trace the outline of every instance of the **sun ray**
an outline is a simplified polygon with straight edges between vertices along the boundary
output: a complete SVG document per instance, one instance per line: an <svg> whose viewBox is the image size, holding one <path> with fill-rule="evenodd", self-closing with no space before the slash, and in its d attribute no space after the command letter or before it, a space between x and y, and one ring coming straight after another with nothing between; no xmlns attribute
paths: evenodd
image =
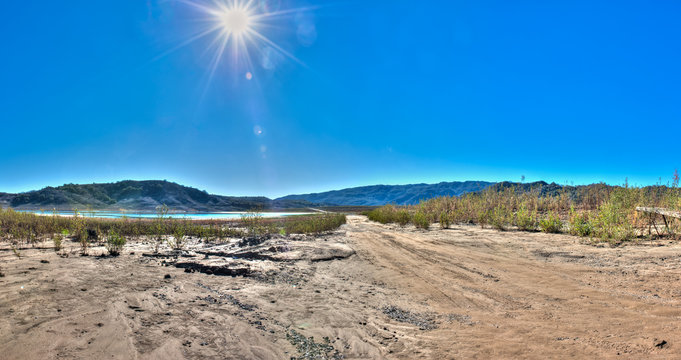
<svg viewBox="0 0 681 360"><path fill-rule="evenodd" d="M182 42L176 46L168 50L153 58L152 61L156 61L182 48L208 35L217 31L222 30L218 27L214 27L206 30Z"/></svg>
<svg viewBox="0 0 681 360"><path fill-rule="evenodd" d="M254 30L250 30L249 33L253 35L273 48L278 51L282 54L288 57L296 62L302 66L307 67L307 65L296 57L282 48L266 37L258 32Z"/></svg>
<svg viewBox="0 0 681 360"><path fill-rule="evenodd" d="M276 52L307 68L305 63L267 37L262 31L266 30L281 29L278 25L272 23L275 19L319 8L319 6L313 6L265 12L257 4L255 0L174 0L204 14L202 20L209 24L207 29L183 42L161 56L165 55L209 35L215 36L208 46L206 51L214 51L209 67L209 79L213 78L218 68L223 61L227 52L231 53L231 61L236 71L240 63L247 67L249 74L253 69L253 59L249 51L256 50L256 53L262 54L266 46Z"/></svg>
<svg viewBox="0 0 681 360"><path fill-rule="evenodd" d="M304 7L292 9L284 10L253 15L254 20L263 19L270 19L287 15L310 11L315 10L321 8L321 6L311 6L309 7Z"/></svg>

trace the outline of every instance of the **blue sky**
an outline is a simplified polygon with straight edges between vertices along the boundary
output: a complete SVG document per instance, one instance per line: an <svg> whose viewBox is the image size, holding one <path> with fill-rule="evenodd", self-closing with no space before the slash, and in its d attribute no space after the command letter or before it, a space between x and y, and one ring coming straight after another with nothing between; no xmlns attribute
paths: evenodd
<svg viewBox="0 0 681 360"><path fill-rule="evenodd" d="M542 180L576 184L596 182L646 184L669 181L675 168L681 167L678 151L681 123L681 3L672 1L339 1L269 1L280 10L303 9L275 19L257 30L303 63L266 49L261 42L247 44L252 65L225 55L211 77L211 36L205 37L169 53L203 27L201 12L177 1L143 0L100 1L75 0L67 1L13 1L2 5L3 54L0 58L0 124L0 191L17 192L66 183L106 182L125 179L167 179L221 194L275 196L379 183L392 184L465 180Z"/></svg>

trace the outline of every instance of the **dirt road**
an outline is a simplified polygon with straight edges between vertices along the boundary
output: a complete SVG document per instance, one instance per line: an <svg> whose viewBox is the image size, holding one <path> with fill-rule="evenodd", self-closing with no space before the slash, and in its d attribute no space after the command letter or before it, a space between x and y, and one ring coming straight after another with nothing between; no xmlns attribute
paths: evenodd
<svg viewBox="0 0 681 360"><path fill-rule="evenodd" d="M251 257L227 255L210 244L196 244L187 260L142 256L151 246L141 242L129 245L122 257L59 257L44 244L45 249L24 249L19 259L5 245L0 248L0 265L6 276L0 279L0 359L78 358L83 359L263 358L284 359L324 354L327 358L459 359L464 358L678 358L681 354L681 247L677 244L644 244L615 248L581 244L579 238L563 235L495 231L472 226L456 226L451 229L426 231L368 222L365 217L351 216L348 224L335 233L317 238L277 238L245 249L230 245ZM193 272L179 261L210 268L218 262L224 266L248 270L235 277Z"/></svg>

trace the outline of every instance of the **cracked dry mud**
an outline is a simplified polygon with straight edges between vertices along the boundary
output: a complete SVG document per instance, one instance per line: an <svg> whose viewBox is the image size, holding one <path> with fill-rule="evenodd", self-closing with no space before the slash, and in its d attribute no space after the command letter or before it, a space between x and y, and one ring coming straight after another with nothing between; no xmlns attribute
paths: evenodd
<svg viewBox="0 0 681 360"><path fill-rule="evenodd" d="M305 358L305 352L321 357L353 359L476 358L678 358L681 354L681 246L675 243L641 244L615 248L591 246L572 236L488 230L473 226L456 226L448 230L424 231L368 222L364 216L349 216L349 223L334 233L318 237L274 237L263 242L219 245L192 243L184 256L146 256L154 246L143 241L132 241L120 257L58 257L45 242L41 248L25 249L17 259L6 244L0 246L0 265L5 276L0 278L0 357L10 359L242 359L246 358L273 359ZM215 275L217 269L230 269L237 272ZM66 244L74 250L78 244Z"/></svg>

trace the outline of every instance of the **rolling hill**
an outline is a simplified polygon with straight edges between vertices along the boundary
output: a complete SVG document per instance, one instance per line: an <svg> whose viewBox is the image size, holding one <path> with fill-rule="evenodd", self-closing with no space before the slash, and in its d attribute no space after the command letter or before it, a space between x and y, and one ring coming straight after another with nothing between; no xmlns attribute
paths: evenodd
<svg viewBox="0 0 681 360"><path fill-rule="evenodd" d="M312 203L331 205L373 206L386 204L409 205L417 204L421 201L440 196L458 196L467 193L480 191L494 184L490 182L476 181L466 181L464 182L443 182L436 184L387 185L380 185L357 187L319 193L286 196L276 199L283 201L306 201Z"/></svg>
<svg viewBox="0 0 681 360"><path fill-rule="evenodd" d="M153 211L157 206L165 204L175 211L243 211L257 208L268 209L302 208L316 205L300 200L274 200L264 197L236 197L216 195L211 195L204 191L170 182L169 181L123 181L114 183L92 184L79 185L69 184L57 187L47 187L40 190L17 194L10 194L0 193L0 204L17 209L47 209L70 210L74 208L110 209L115 210L121 209L132 210Z"/></svg>

